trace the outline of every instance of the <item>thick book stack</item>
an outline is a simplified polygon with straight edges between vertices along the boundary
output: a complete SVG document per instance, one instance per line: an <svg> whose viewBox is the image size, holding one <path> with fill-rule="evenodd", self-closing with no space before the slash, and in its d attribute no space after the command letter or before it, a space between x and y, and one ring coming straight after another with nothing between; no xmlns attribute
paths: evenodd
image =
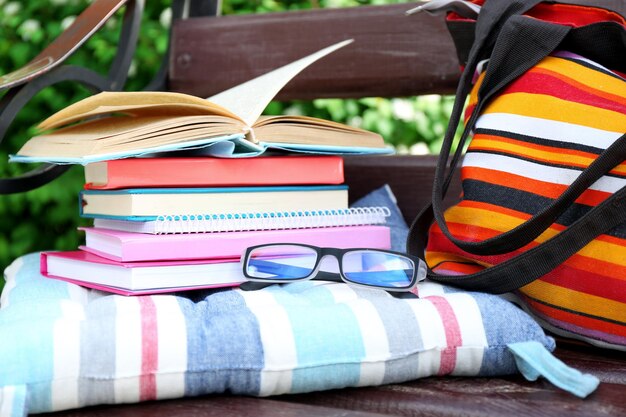
<svg viewBox="0 0 626 417"><path fill-rule="evenodd" d="M40 123L40 134L30 139L10 160L26 162L72 163L86 165L86 185L80 196L80 215L94 219L94 227L85 228L86 244L77 251L42 254L42 272L48 276L71 280L85 285L123 294L157 293L193 288L236 285L244 281L238 259L246 247L262 243L305 243L321 246L389 248L389 230L375 219L378 213L348 211L347 187L343 185L343 154L383 154L391 152L380 135L355 127L315 118L291 115L267 117L260 115L281 88L313 62L352 42L347 40L328 47L206 99L178 93L154 92L103 92L68 106ZM158 157L170 151L196 152L197 157ZM282 156L266 157L267 150L280 152ZM299 152L301 156L287 156L284 151Z"/></svg>
<svg viewBox="0 0 626 417"><path fill-rule="evenodd" d="M388 212L387 208L377 207L348 209L348 189L343 183L343 158L332 155L282 155L250 158L179 157L130 158L92 163L85 167L86 185L80 196L80 215L94 219L94 226L80 229L85 232L85 245L72 252L48 252L42 254L42 271L46 276L68 280L85 286L126 295L134 295L237 285L244 281L239 260L246 247L269 243L294 243L338 247L363 247L387 249L391 246L389 228L383 225Z"/></svg>

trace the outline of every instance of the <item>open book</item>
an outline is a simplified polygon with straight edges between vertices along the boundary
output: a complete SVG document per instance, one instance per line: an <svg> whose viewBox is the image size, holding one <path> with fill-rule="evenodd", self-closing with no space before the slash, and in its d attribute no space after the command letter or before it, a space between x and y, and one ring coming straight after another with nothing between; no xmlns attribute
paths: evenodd
<svg viewBox="0 0 626 417"><path fill-rule="evenodd" d="M162 92L105 92L92 96L67 107L42 122L38 128L48 132L31 138L10 161L29 162L78 163L85 164L97 161L152 154L166 151L201 148L204 154L235 157L259 155L269 148L318 153L390 153L381 136L372 132L330 121L302 116L279 116L261 117L261 113L280 90L303 69L322 57L348 44L350 40L333 45L292 63L206 99L178 93Z"/></svg>

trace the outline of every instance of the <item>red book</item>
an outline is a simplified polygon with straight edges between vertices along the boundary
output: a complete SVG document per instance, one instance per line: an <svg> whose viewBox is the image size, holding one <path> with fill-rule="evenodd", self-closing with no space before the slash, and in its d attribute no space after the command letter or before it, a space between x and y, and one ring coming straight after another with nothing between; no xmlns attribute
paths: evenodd
<svg viewBox="0 0 626 417"><path fill-rule="evenodd" d="M121 159L92 163L85 166L86 189L112 189L144 187L205 187L228 186L283 185L327 184L340 184L344 182L343 159L335 155L308 155L306 156L275 156L248 158L182 157L140 158Z"/></svg>

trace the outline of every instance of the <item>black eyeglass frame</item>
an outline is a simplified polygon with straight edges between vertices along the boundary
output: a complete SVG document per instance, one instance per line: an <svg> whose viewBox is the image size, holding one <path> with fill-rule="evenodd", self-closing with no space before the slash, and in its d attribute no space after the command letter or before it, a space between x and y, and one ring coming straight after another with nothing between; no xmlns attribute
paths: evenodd
<svg viewBox="0 0 626 417"><path fill-rule="evenodd" d="M382 249L364 248L343 248L321 247L306 244L292 243L274 243L270 244L262 244L248 247L241 258L242 271L244 276L252 283L267 284L262 286L241 284L240 288L244 290L256 290L275 283L288 283L297 282L315 279L336 282L344 282L356 286L364 288L375 288L395 293L399 292L404 293L409 292L421 281L426 278L427 267L424 261L418 257L406 253ZM371 252L395 255L410 261L413 267L413 273L409 284L404 287L388 287L364 284L350 280L343 271L343 255L353 252ZM314 264L309 275L300 278L284 279L261 278L252 276L248 274L247 269L251 253L259 248L270 247L274 246L293 246L307 248L313 250L317 256ZM319 271L322 261L326 256L331 256L336 259L339 267L339 273L323 271Z"/></svg>

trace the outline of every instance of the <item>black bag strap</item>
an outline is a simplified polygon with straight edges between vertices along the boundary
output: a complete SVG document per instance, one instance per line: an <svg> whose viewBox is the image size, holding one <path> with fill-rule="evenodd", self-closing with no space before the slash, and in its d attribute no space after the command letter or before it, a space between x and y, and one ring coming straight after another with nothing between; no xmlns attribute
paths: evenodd
<svg viewBox="0 0 626 417"><path fill-rule="evenodd" d="M626 186L595 207L559 234L537 246L515 257L477 273L460 276L449 276L434 274L430 270L428 277L434 280L466 289L495 293L505 293L519 288L532 282L538 278L548 273L584 247L595 238L607 232L626 221ZM626 134L618 140L624 148L626 143Z"/></svg>
<svg viewBox="0 0 626 417"><path fill-rule="evenodd" d="M491 97L550 53L560 44L569 31L569 27L551 24L522 16L512 16L501 30L498 42L495 46L482 85L478 92L478 102L463 131L455 154L452 160L447 178L443 179L445 166L449 156L455 131L460 119L460 115L467 88L459 87L455 101L455 105L435 171L432 203L420 212L411 226L407 241L407 252L423 257L425 248L428 228L435 218L445 235L459 247L471 253L488 253L499 250L499 246L503 241L506 249L509 245L510 235L504 238L497 237L483 242L466 242L454 238L448 230L443 214L443 200L461 155L463 146L480 113L481 108ZM537 223L544 228L537 232L537 224L530 224L536 228L531 231L538 235L552 223L541 217ZM468 63L463 75L473 71ZM467 82L467 77L462 77L462 82ZM550 212L544 217L550 217L554 214ZM528 232L521 240L528 239ZM519 233L517 229L512 234ZM513 55L510 51L517 51Z"/></svg>
<svg viewBox="0 0 626 417"><path fill-rule="evenodd" d="M624 160L625 156L614 145L604 151L585 169L581 173L558 198L534 215L530 219L513 229L497 236L480 242L467 242L451 239L454 243L467 252L480 255L490 255L510 252L528 244L554 223L563 212L574 203L577 198L595 182ZM445 220L442 209L435 208L435 217L440 225L444 225L444 234L448 231L441 219ZM434 201L442 203L444 195L436 188ZM475 117L472 122L465 127L470 130L474 127ZM505 72L514 70L504 68L504 73L500 75L513 74ZM497 87L488 89L490 91L498 91ZM500 76L495 73L494 78L500 80ZM486 96L483 100L489 99Z"/></svg>
<svg viewBox="0 0 626 417"><path fill-rule="evenodd" d="M492 0L488 0L482 8L477 20L473 45L469 53L469 57L461 77L457 88L455 100L436 167L433 191L434 210L440 209L441 204L437 205L437 195L445 196L450 184L457 166L462 155L463 146L467 139L470 129L465 130L461 136L456 151L451 160L449 171L445 180L443 178L444 171L448 161L457 126L459 125L463 111L464 102L472 87L472 78L480 60L489 57L502 29L506 25L511 25L510 18L526 12L542 0L513 0L505 2ZM407 244L407 248L410 253L422 253L420 252L412 252L414 238L411 238L412 225ZM425 220L430 224L433 218L433 210L427 209L421 213L429 218ZM476 108L472 117L477 117L480 108ZM482 95L484 95L486 89L483 81ZM479 92L479 104L481 100L481 92Z"/></svg>
<svg viewBox="0 0 626 417"><path fill-rule="evenodd" d="M483 82L478 92L478 101L464 129L462 139L463 144L473 129L482 109L493 96L536 64L558 47L569 32L570 28L565 26L552 24L522 16L513 16L502 30L497 43L490 58ZM510 231L480 242L468 242L457 239L449 232L443 212L443 200L445 193L443 186L438 183L441 179L436 172L433 188L433 209L434 217L445 235L455 244L465 251L476 254L489 254L510 252L530 242L551 225L558 216L589 186L605 173L594 170L578 179L580 184L575 188L571 188L558 205L554 204L539 215ZM462 151L460 144L457 153Z"/></svg>
<svg viewBox="0 0 626 417"><path fill-rule="evenodd" d="M490 54L500 31L511 16L522 14L541 2L541 0L512 0L504 2L502 1L488 0L489 7L483 6L475 24L474 42L468 54L468 58L457 88L456 95L461 100L455 100L455 105L452 111L451 118L444 140L448 139L451 143L463 110L463 102L472 87L472 77L480 60L487 58Z"/></svg>
<svg viewBox="0 0 626 417"><path fill-rule="evenodd" d="M461 155L462 149L482 107L497 91L519 76L523 72L531 67L523 64L527 54L538 54L525 48L527 38L536 43L540 38L555 47L554 43L566 43L571 47L582 45L588 50L603 50L605 60L615 63L623 61L623 57L626 52L625 32L622 26L613 22L601 22L573 30L566 27L515 16L506 21L507 30L500 29L499 47L493 51L484 81L479 91L479 102L464 130L456 152L453 158L448 176L441 187L437 187L437 180L442 178L437 174L443 172L441 161L448 159L454 132L460 118L451 118L450 125L445 138L436 172L433 190L433 217L438 221L444 234L457 246L471 254L486 255L506 253L524 246L532 241L544 231L592 184L612 169L622 156L609 150L604 153L579 176L561 196L530 219L510 231L480 242L468 242L456 239L448 230L443 214L442 203ZM492 16L498 14L503 6L499 3L500 8L496 12L486 7L480 12L487 12L488 19L476 23L477 30L483 34L481 37L483 44L490 43L489 36L493 37L494 33L484 28L490 25L492 30L498 19ZM432 222L429 210L424 210L419 216L427 216L428 222ZM467 67L472 67L472 52ZM406 246L412 250L413 244L409 242ZM535 1L528 1L527 5L535 5ZM543 58L542 53L535 56ZM474 58L477 55L474 47Z"/></svg>
<svg viewBox="0 0 626 417"><path fill-rule="evenodd" d="M483 6L476 22L474 38L474 42L468 54L468 58L463 72L458 83L455 100L437 164L437 168L446 166L448 161L453 140L463 112L464 101L472 87L472 78L479 62L489 56L502 28L508 21L510 17L525 13L542 0L518 0L502 1L488 0L489 7ZM446 192L453 177L454 171L461 157L463 145L468 135L463 135L460 140L450 164L450 170L443 186L443 196ZM436 171L436 178L440 173ZM443 167L440 172L443 176Z"/></svg>
<svg viewBox="0 0 626 417"><path fill-rule="evenodd" d="M466 125L451 164L448 176L441 187L437 187L438 173L443 171L442 159L447 160L452 144L453 135L460 117L451 119L443 146L436 172L433 190L433 216L442 228L443 233L456 245L467 252L478 255L490 255L510 252L530 243L542 233L592 184L612 169L621 156L608 150L601 155L585 170L579 176L560 197L524 223L505 233L479 242L469 242L456 239L448 230L443 214L442 203L461 155L462 149L482 107L498 89L518 77L513 61L523 62L525 50L521 48L515 38L527 35L533 42L551 35L542 34L543 29L535 27L530 30L516 29L510 30L511 34L501 28L499 32L493 30L500 22L497 17L507 13L503 9L506 5L490 3L480 11L486 13L487 19L476 21L477 39L485 45L490 44L494 35L506 37L514 36L510 44L502 46L492 53L489 66L496 69L490 72L489 68L479 92L479 102L472 116ZM623 26L615 22L598 22L573 29L554 24L552 30L568 30L567 36L561 39L563 46L568 50L580 53L586 56L591 55L601 62L622 71L626 65L626 31ZM505 25L520 24L531 26L533 20L516 17L506 21ZM526 7L517 6L515 10L529 10L537 1L522 2ZM473 48L469 55L468 68L476 63L471 59L476 57L477 48ZM495 82L489 85L488 79ZM468 82L466 77L462 82Z"/></svg>
<svg viewBox="0 0 626 417"><path fill-rule="evenodd" d="M626 194L626 190L620 190L555 237L522 254L503 263L475 274L460 276L442 276L429 272L429 278L464 288L498 293L510 291L533 281L549 272L598 236L610 230L626 220L626 213L621 206ZM540 52L541 48L507 49L511 47L511 39L515 43L523 42L523 33L519 29L519 24L526 25L520 16L514 16L503 30L503 41L498 40L489 67L483 85L479 91L479 102L462 135L461 142L465 140L480 111L479 105L517 76L514 72L526 58L519 59L519 51L527 51L534 59L535 63L548 53ZM626 134L605 151L553 205L548 211L535 220L534 226L538 231L537 236L551 224L552 217L587 188L587 184L592 183L626 158ZM448 155L439 159L433 192L433 204L423 209L411 226L407 246L408 252L420 255L424 253L429 228L433 218L441 217L437 220L442 230L446 227L441 208L441 200L445 194L452 173L456 165L454 158L449 177L443 183L442 166L441 160L447 161ZM568 32L567 27L563 31L548 29L541 35L541 39L546 39L549 45L558 46ZM515 55L509 55L505 61L512 64L498 68L497 64L509 51L515 51ZM534 27L530 30L544 30L539 27ZM563 26L546 24L554 28ZM554 38L544 38L551 33ZM461 86L456 93L463 91Z"/></svg>

